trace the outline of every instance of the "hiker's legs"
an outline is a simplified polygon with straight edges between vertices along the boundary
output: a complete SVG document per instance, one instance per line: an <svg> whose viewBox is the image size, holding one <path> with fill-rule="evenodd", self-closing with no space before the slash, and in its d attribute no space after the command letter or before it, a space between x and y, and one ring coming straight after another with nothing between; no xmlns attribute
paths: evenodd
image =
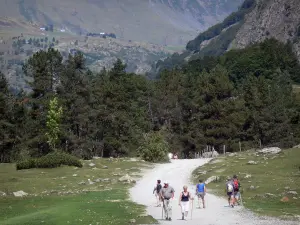
<svg viewBox="0 0 300 225"><path fill-rule="evenodd" d="M203 208L207 207L205 205L205 199L203 195L202 199L203 207Z"/></svg>
<svg viewBox="0 0 300 225"><path fill-rule="evenodd" d="M171 218L172 216L172 207L171 200L166 200L165 198L164 203L165 217L167 218Z"/></svg>
<svg viewBox="0 0 300 225"><path fill-rule="evenodd" d="M187 217L189 209L189 201L182 201L181 204L181 210L183 218L182 216L183 219L185 215L186 218Z"/></svg>
<svg viewBox="0 0 300 225"><path fill-rule="evenodd" d="M168 202L169 200L164 199L163 202L163 207L166 219L167 217L168 219L168 212L167 208L168 206Z"/></svg>

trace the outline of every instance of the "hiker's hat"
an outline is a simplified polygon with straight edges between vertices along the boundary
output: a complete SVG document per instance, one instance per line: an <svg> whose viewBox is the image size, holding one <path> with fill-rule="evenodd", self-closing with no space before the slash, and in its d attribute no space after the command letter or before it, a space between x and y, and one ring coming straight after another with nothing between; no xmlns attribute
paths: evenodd
<svg viewBox="0 0 300 225"><path fill-rule="evenodd" d="M164 184L169 184L169 182L167 181L165 181Z"/></svg>

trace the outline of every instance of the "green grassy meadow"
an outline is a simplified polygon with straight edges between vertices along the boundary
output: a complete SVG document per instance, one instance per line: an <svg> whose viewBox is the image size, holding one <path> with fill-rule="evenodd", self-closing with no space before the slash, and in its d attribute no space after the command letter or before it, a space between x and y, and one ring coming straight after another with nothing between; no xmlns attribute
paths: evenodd
<svg viewBox="0 0 300 225"><path fill-rule="evenodd" d="M300 149L295 149L286 150L276 155L266 155L256 154L255 151L248 151L225 157L223 156L217 158L202 167L200 167L193 172L193 180L195 183L201 178L205 180L212 176L216 176L218 178L207 185L208 191L221 196L226 196L225 191L225 184L227 177L237 174L242 186L241 192L244 206L249 209L259 214L264 215L280 217L294 217L300 214ZM247 164L250 160L254 161L258 164L254 165ZM282 201L283 197L287 197L287 201Z"/></svg>
<svg viewBox="0 0 300 225"><path fill-rule="evenodd" d="M63 167L52 169L35 169L16 171L14 164L0 164L0 191L6 193L6 196L0 196L0 225L31 225L40 224L51 225L70 224L74 225L79 224L90 224L94 225L107 224L128 224L131 219L135 219L137 224L150 224L156 222L151 216L146 216L144 207L136 204L129 200L128 189L134 184L130 184L118 181L118 178L126 174L137 178L141 168L147 168L150 164L139 161L132 161L128 159L93 159L92 161L84 161L84 168ZM22 190L30 195L23 197L14 197L12 192ZM93 167L88 164L95 163ZM89 183L89 179L94 184Z"/></svg>

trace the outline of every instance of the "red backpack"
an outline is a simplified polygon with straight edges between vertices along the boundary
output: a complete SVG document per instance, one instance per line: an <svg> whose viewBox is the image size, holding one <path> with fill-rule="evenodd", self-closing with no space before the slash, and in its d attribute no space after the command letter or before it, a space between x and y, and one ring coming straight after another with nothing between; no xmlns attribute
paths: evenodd
<svg viewBox="0 0 300 225"><path fill-rule="evenodd" d="M238 179L235 179L233 182L234 186L233 184L234 188L235 191L239 190L239 183Z"/></svg>

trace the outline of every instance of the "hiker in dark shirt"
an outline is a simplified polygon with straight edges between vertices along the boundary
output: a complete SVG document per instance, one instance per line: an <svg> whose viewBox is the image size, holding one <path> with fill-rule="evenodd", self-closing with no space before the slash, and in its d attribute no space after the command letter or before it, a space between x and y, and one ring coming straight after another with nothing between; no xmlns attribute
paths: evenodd
<svg viewBox="0 0 300 225"><path fill-rule="evenodd" d="M161 206L160 202L161 198L160 200L160 194L159 194L162 187L161 182L161 180L157 180L157 183L155 187L154 186L153 195L154 193L157 201L157 207L160 207Z"/></svg>

